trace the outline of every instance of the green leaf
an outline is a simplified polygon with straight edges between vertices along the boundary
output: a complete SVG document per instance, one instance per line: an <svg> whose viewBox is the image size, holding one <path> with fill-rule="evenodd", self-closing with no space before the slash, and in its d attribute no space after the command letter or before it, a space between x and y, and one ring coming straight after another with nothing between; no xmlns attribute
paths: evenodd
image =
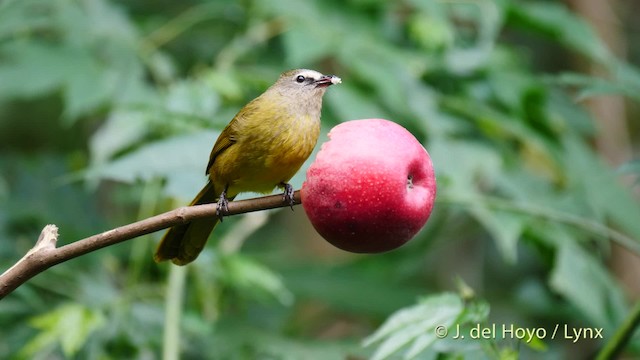
<svg viewBox="0 0 640 360"><path fill-rule="evenodd" d="M567 86L572 86L580 88L576 99L582 100L597 96L608 95L623 95L640 102L640 83L625 82L620 79L615 79L611 80L603 78L574 73L565 73L553 78L552 81Z"/></svg>
<svg viewBox="0 0 640 360"><path fill-rule="evenodd" d="M104 103L110 98L113 88L109 72L98 64L91 53L87 49L70 45L53 46L49 44L33 41L29 42L11 43L0 46L0 53L8 59L0 64L0 81L4 84L0 90L0 97L9 98L31 98L45 95L55 91L62 91L65 105L66 116L72 120L95 109Z"/></svg>
<svg viewBox="0 0 640 360"><path fill-rule="evenodd" d="M467 22L473 24L475 38L470 44L463 39L456 41L460 44L449 49L445 56L445 61L448 69L456 74L468 74L486 65L490 58L502 25L503 12L502 8L491 2L474 2L470 3L453 3L450 16L462 18ZM461 37L465 32L460 29L458 37Z"/></svg>
<svg viewBox="0 0 640 360"><path fill-rule="evenodd" d="M61 88L68 77L74 76L71 63L83 61L77 57L83 57L68 47L58 47L32 42L14 42L0 45L0 55L4 56L0 66L0 81L3 85L0 89L0 97L6 98L19 97L34 97ZM75 76L82 76L76 73Z"/></svg>
<svg viewBox="0 0 640 360"><path fill-rule="evenodd" d="M339 43L341 36L337 33L340 28L337 23L339 14L328 14L320 3L280 0L267 3L257 3L258 8L267 13L286 19L289 28L282 36L286 57L288 64L299 64L312 63L323 57L330 55ZM312 16L298 16L301 14L315 14Z"/></svg>
<svg viewBox="0 0 640 360"><path fill-rule="evenodd" d="M609 51L586 22L567 9L565 5L555 2L546 2L538 1L527 2L511 1L510 15L515 16L516 24L544 34L596 61L603 63L607 63L611 58Z"/></svg>
<svg viewBox="0 0 640 360"><path fill-rule="evenodd" d="M40 29L46 29L50 24L50 12L44 11L33 11L33 7L45 5L41 0L10 0L0 2L0 41L11 38L17 35ZM51 1L47 6L54 7L55 1Z"/></svg>
<svg viewBox="0 0 640 360"><path fill-rule="evenodd" d="M146 116L145 112L141 111L114 110L109 116L99 129L95 133L92 137L89 144L93 164L100 164L107 161L118 152L131 146L144 137L148 132L148 124L145 120Z"/></svg>
<svg viewBox="0 0 640 360"><path fill-rule="evenodd" d="M106 320L103 314L78 304L66 304L48 313L32 318L30 322L32 326L41 331L38 335L25 345L21 352L25 356L31 357L37 353L42 349L49 346L59 344L62 348L64 354L68 357L73 357L83 346L91 334L98 329L102 327Z"/></svg>
<svg viewBox="0 0 640 360"><path fill-rule="evenodd" d="M0 55L4 59L0 64L0 80L3 84L0 97L9 98L36 98L56 92L61 92L64 103L64 119L69 123L100 108L121 96L127 97L131 86L142 81L142 66L134 43L137 39L136 31L124 13L111 6L104 0L94 0L89 2L32 0L11 3L1 8L0 16L0 39L6 37L7 41L0 46Z"/></svg>
<svg viewBox="0 0 640 360"><path fill-rule="evenodd" d="M604 165L587 147L584 143L574 137L565 138L567 172L570 177L570 188L586 201L589 209L595 218L602 222L606 220L613 222L640 242L640 205L631 195L628 189L623 188L619 183L614 171Z"/></svg>
<svg viewBox="0 0 640 360"><path fill-rule="evenodd" d="M640 70L636 67L616 59L612 59L603 64L609 73L596 77L596 76L570 72L562 74L558 76L550 78L550 82L566 86L578 87L577 100L583 100L596 96L611 95L620 95L625 96L637 102L640 101Z"/></svg>
<svg viewBox="0 0 640 360"><path fill-rule="evenodd" d="M65 104L65 117L71 122L81 116L89 113L107 102L111 97L113 88L110 77L110 73L104 68L94 59L92 54L85 54L78 52L74 61L70 61L71 72L67 74L63 88L63 96Z"/></svg>
<svg viewBox="0 0 640 360"><path fill-rule="evenodd" d="M214 116L220 105L220 101L213 87L201 80L187 80L174 83L169 87L165 102L167 110L171 113L198 117L206 119Z"/></svg>
<svg viewBox="0 0 640 360"><path fill-rule="evenodd" d="M560 246L556 255L554 268L550 278L550 285L554 290L562 295L585 315L594 326L601 326L611 330L619 323L624 316L626 308L623 294L616 282L605 269L604 265L569 238L559 240Z"/></svg>
<svg viewBox="0 0 640 360"><path fill-rule="evenodd" d="M324 265L309 263L308 259L298 258L289 260L289 263L298 264L293 267L287 266L283 272L286 277L286 284L299 298L312 299L328 304L333 308L346 313L360 314L358 316L386 316L391 312L406 304L408 299L414 299L423 293L423 288L419 286L409 285L401 281L395 281L384 278L396 268L392 265L386 265L394 262L382 257L381 261L372 262L371 266L378 268L378 272L363 272L361 266L341 266L335 265L328 269ZM362 301L362 299L376 299L376 301ZM288 256L277 263L284 263ZM381 282L385 283L384 287L380 286Z"/></svg>
<svg viewBox="0 0 640 360"><path fill-rule="evenodd" d="M438 139L429 143L429 152L436 170L439 180L447 180L446 193L457 198L465 198L472 197L479 192L478 183L482 184L490 189L497 181L497 175L502 173L503 160L500 158L500 154L490 147L482 143L470 141L442 140Z"/></svg>
<svg viewBox="0 0 640 360"><path fill-rule="evenodd" d="M342 84L339 92L329 92L325 95L326 101L330 105L332 110L336 112L338 118L344 121L369 118L390 118L390 116L378 105L369 101L366 93L361 91L352 85Z"/></svg>
<svg viewBox="0 0 640 360"><path fill-rule="evenodd" d="M457 295L449 293L431 296L422 300L417 305L399 310L393 314L371 335L363 340L363 346L369 346L377 342L382 342L370 359L375 360L384 359L403 348L409 346L403 357L405 359L414 358L425 349L432 345L437 340L436 333L436 327L440 326L451 327L463 310L462 300Z"/></svg>
<svg viewBox="0 0 640 360"><path fill-rule="evenodd" d="M217 324L215 333L207 339L202 339L202 358L228 359L301 360L343 360L351 358L366 358L360 355L363 351L353 341L340 341L324 339L298 338L283 336L277 332L270 329L266 329L243 322L236 317ZM202 321L201 326L206 329L212 328L210 323Z"/></svg>
<svg viewBox="0 0 640 360"><path fill-rule="evenodd" d="M105 162L120 151L135 147L140 142L160 124L172 129L179 129L190 126L199 128L200 123L209 124L219 108L220 100L216 93L207 78L203 80L187 80L174 82L162 96L157 92L140 89L136 93L141 97L134 101L123 103L112 111L107 119L91 139L90 146L93 166L95 166ZM214 140L210 140L212 145Z"/></svg>
<svg viewBox="0 0 640 360"><path fill-rule="evenodd" d="M287 62L290 64L298 64L311 63L330 53L335 44L329 28L324 26L300 26L295 28L295 31L289 31L284 34L283 39L287 55ZM315 44L309 47L308 44Z"/></svg>
<svg viewBox="0 0 640 360"><path fill-rule="evenodd" d="M198 189L205 184L205 169L212 144L220 133L202 130L196 133L178 136L150 143L112 161L104 164L99 164L86 171L86 179L108 179L130 183L140 180L147 181L157 177L166 178L167 182L165 189L168 194L179 198L188 199L193 196L193 189Z"/></svg>
<svg viewBox="0 0 640 360"><path fill-rule="evenodd" d="M265 297L277 299L282 305L291 305L293 302L293 295L285 286L280 276L267 267L245 256L237 254L226 255L221 258L221 270L224 272L220 275L222 280L232 287L239 289L250 296L263 300Z"/></svg>
<svg viewBox="0 0 640 360"><path fill-rule="evenodd" d="M640 95L637 94L640 92L640 69L636 66L620 61L615 61L610 64L609 69L614 79L613 81L623 89L625 95L637 101L640 101Z"/></svg>
<svg viewBox="0 0 640 360"><path fill-rule="evenodd" d="M492 235L496 242L497 247L506 261L510 264L515 264L517 260L517 247L518 241L524 230L527 224L527 218L518 214L497 210L491 210L481 206L472 206L470 211L474 216Z"/></svg>
<svg viewBox="0 0 640 360"><path fill-rule="evenodd" d="M408 21L409 35L422 47L428 50L437 50L449 47L453 44L455 33L451 26L443 16L435 16L432 14L425 12L424 13L420 12L410 16Z"/></svg>
<svg viewBox="0 0 640 360"><path fill-rule="evenodd" d="M490 306L486 301L477 299L472 299L472 301L468 301L465 305L464 311L460 315L456 322L460 324L476 324L485 322L488 318L490 310Z"/></svg>

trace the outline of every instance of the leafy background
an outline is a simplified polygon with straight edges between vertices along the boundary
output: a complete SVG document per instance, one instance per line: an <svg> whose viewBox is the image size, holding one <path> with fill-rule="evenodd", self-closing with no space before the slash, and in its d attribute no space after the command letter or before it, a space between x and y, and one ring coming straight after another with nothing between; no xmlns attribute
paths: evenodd
<svg viewBox="0 0 640 360"><path fill-rule="evenodd" d="M429 223L413 241L397 251L376 255L352 255L330 247L312 230L301 208L235 217L224 223L197 262L185 268L154 264L150 257L160 233L105 249L55 267L38 276L0 302L0 358L128 358L293 359L436 358L586 358L597 352L627 315L638 293L636 257L629 266L621 246L640 252L640 206L637 201L638 151L638 104L640 89L638 32L631 19L638 5L629 0L610 5L618 22L613 28L630 43L625 61L614 43L602 41L585 19L560 1L479 0L475 1L372 0L326 1L212 1L4 0L0 5L0 265L6 269L31 247L45 223L58 224L63 244L185 204L205 182L202 172L215 137L241 106L264 90L284 69L306 67L340 75L345 82L327 93L323 113L323 133L341 121L372 117L388 118L408 128L431 152L438 180L438 200ZM603 328L604 340L519 339L436 339L436 325L467 328L497 324L542 328L550 333L555 325ZM624 129L610 142L627 151L612 157L600 142L621 119ZM598 104L612 100L627 107L627 116L598 112ZM626 350L631 357L640 353L640 342L635 337ZM304 167L292 182L298 188L304 179Z"/></svg>

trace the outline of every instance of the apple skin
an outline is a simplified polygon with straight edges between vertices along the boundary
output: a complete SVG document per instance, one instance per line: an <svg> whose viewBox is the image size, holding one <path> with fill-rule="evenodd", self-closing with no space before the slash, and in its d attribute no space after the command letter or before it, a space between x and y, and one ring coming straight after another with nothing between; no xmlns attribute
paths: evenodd
<svg viewBox="0 0 640 360"><path fill-rule="evenodd" d="M430 156L422 145L408 130L393 122L382 119L364 119L345 122L334 127L329 134L330 140L323 144L314 162L308 169L301 191L302 205L313 226L322 237L340 249L357 253L378 253L395 249L410 240L424 225L431 214L436 194L436 181Z"/></svg>

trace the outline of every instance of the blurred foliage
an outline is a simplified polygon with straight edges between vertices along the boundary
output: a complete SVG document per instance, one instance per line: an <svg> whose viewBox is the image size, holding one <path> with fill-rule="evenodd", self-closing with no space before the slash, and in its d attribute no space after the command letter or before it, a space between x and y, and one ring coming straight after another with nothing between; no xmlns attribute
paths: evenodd
<svg viewBox="0 0 640 360"><path fill-rule="evenodd" d="M581 100L600 95L622 95L638 101L640 73L637 67L614 58L584 21L558 2L502 0L467 1L378 0L320 1L195 1L173 2L86 0L6 0L0 3L0 263L6 269L30 248L44 224L57 223L62 244L187 203L204 182L204 166L216 136L242 105L265 89L284 69L306 67L339 75L345 82L327 93L323 113L324 133L340 121L371 117L389 118L410 129L431 153L438 178L438 202L426 228L405 248L381 255L350 255L331 248L315 235L301 211L274 211L227 219L198 260L184 271L150 260L156 234L62 264L36 277L0 303L0 358L116 358L149 359L177 350L186 358L251 359L436 358L494 358L586 356L603 345L597 340L574 343L545 337L520 346L521 341L436 339L436 326L510 324L551 329L557 324L573 327L602 327L606 340L628 312L628 299L607 265L613 241L640 252L640 206L618 180L621 173L640 174L637 160L616 171L605 165L590 144L597 132ZM603 75L597 77L572 70L571 57L602 67ZM454 294L456 276L467 282L476 295ZM292 183L298 187L304 179L304 167ZM638 356L640 341L627 350Z"/></svg>

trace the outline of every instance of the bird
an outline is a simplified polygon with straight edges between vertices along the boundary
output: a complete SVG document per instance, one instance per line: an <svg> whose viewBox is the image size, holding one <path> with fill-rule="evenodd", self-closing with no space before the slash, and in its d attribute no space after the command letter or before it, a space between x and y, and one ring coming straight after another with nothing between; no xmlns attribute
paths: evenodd
<svg viewBox="0 0 640 360"><path fill-rule="evenodd" d="M185 265L195 260L203 249L213 229L222 219L221 210L226 210L228 202L242 192L270 193L277 187L284 189L283 200L293 205L293 188L288 182L300 168L313 151L320 133L320 119L323 96L330 85L341 83L341 79L334 75L326 75L310 69L294 69L282 73L273 85L243 107L222 131L212 148L206 170L208 182L189 205L197 205L217 202L218 208L217 216L207 217L171 227L162 238L154 255L154 261L159 262L169 260L177 265Z"/></svg>

